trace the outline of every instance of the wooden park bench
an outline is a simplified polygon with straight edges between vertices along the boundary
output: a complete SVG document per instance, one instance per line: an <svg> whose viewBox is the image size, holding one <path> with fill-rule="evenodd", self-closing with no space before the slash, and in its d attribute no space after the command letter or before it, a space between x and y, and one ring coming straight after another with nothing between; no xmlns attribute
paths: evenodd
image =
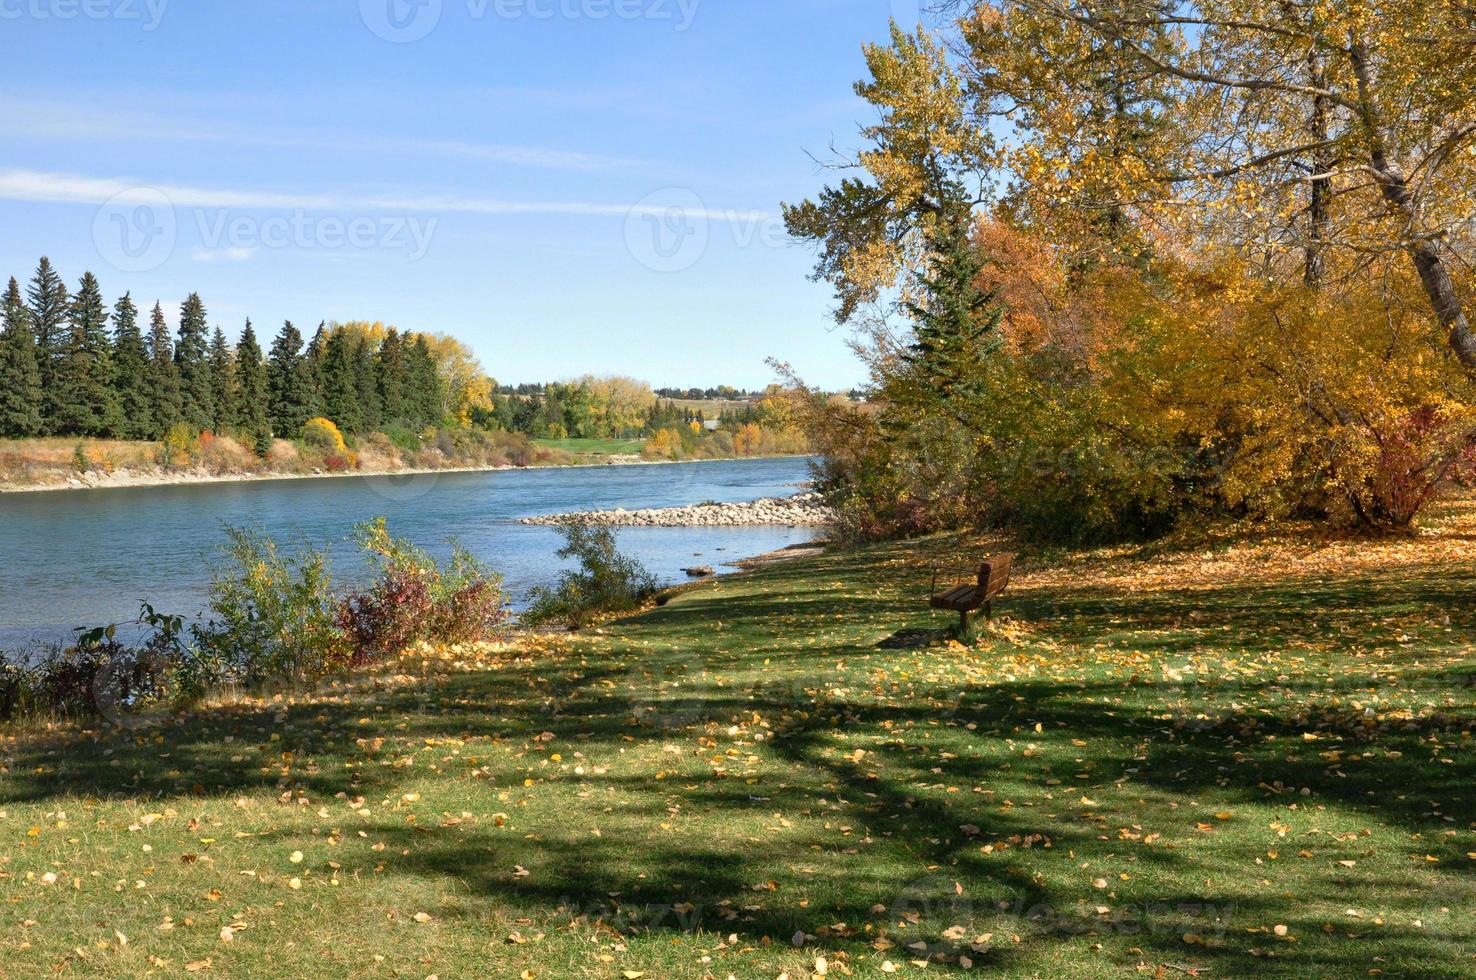
<svg viewBox="0 0 1476 980"><path fill-rule="evenodd" d="M957 611L960 615L960 635L967 636L970 630L970 616L983 608L987 617L992 618L992 600L1006 589L1009 583L1014 554L1001 554L987 558L980 567L976 583L966 583L932 595L929 605L934 609ZM933 588L936 589L936 574Z"/></svg>

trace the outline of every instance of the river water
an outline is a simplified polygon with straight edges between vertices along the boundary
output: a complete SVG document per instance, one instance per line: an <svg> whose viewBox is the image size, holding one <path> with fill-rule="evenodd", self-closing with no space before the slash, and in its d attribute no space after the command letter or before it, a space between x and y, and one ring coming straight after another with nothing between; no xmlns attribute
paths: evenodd
<svg viewBox="0 0 1476 980"><path fill-rule="evenodd" d="M675 506L710 501L727 503L790 494L810 476L805 458L787 458L678 464L520 470L462 474L288 480L118 489L0 494L0 651L70 638L75 627L132 622L143 599L162 611L196 618L205 606L206 592L227 526L262 528L285 548L307 545L328 548L336 581L357 581L366 571L349 538L356 523L384 515L393 534L406 538L440 558L449 554L452 537L503 576L516 606L533 587L554 582L562 568L555 554L562 540L554 529L516 524L521 517L581 510ZM681 569L698 564L713 566L801 542L815 535L811 528L741 527L733 528L622 528L617 531L622 547L668 583L684 578Z"/></svg>

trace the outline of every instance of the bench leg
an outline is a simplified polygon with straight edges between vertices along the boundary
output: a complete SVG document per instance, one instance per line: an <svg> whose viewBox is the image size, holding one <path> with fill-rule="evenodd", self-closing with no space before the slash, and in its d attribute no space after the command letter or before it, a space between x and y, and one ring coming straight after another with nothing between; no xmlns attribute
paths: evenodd
<svg viewBox="0 0 1476 980"><path fill-rule="evenodd" d="M960 611L959 641L963 642L967 642L972 638L971 615L970 611Z"/></svg>

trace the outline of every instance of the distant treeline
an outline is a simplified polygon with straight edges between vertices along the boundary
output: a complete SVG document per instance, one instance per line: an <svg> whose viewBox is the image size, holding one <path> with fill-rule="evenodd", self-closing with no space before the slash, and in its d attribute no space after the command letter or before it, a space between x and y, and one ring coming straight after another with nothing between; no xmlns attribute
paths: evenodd
<svg viewBox="0 0 1476 980"><path fill-rule="evenodd" d="M723 400L734 401L747 399L764 393L724 385L713 388L655 388L653 392L657 398L672 400L709 401ZM496 389L497 394L541 397L548 391L550 383L524 383L516 385L499 385Z"/></svg>
<svg viewBox="0 0 1476 980"><path fill-rule="evenodd" d="M571 381L497 388L492 395L490 407L473 415L474 420L487 427L520 433L539 439L587 438L618 439L650 437L664 429L691 426L706 427L708 422L733 431L746 423L775 427L788 425L787 413L779 410L772 390L761 396L749 396L734 389L712 389L732 394L731 402L754 398L747 406L705 409L682 405L663 392L677 391L677 398L688 400L684 389L652 389L644 383L626 377L589 377Z"/></svg>
<svg viewBox="0 0 1476 980"><path fill-rule="evenodd" d="M160 303L154 303L146 328L129 293L108 308L96 276L84 273L73 295L45 257L24 292L14 277L9 280L0 335L0 435L8 437L65 436L158 440L180 423L199 431L235 431L261 447L273 437L297 438L308 419L326 416L347 432L364 432L399 426L414 431L442 424L457 408L440 368L449 339L370 325L320 325L309 342L290 321L284 324L264 353L249 319L233 345L219 327L209 328L206 309L197 293L182 303L177 331L171 333Z"/></svg>

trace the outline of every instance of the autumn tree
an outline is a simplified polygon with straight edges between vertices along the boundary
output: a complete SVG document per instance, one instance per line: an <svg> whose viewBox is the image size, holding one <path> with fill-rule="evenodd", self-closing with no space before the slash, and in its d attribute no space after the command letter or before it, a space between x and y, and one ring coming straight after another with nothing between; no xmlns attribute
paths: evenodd
<svg viewBox="0 0 1476 980"><path fill-rule="evenodd" d="M975 61L1005 70L1020 57L999 57L1006 50L1040 53L1042 36L1055 36L1076 49L1108 46L1125 58L1125 71L1172 92L1174 124L1157 128L1159 149L1130 169L1137 209L1148 219L1256 251L1272 271L1317 286L1332 274L1355 276L1381 268L1397 256L1417 275L1442 341L1470 374L1476 377L1476 335L1452 269L1470 267L1472 242L1470 216L1476 208L1476 59L1472 59L1471 12L1461 4L1405 0L1329 4L1313 0L1203 0L1171 4L1086 4L1061 0L1003 0L972 15L966 27ZM1080 110L1032 120L1021 142L1051 161L1048 148L1085 120ZM1056 77L1071 78L1078 62L1046 57ZM1169 35L1170 45L1149 41Z"/></svg>

